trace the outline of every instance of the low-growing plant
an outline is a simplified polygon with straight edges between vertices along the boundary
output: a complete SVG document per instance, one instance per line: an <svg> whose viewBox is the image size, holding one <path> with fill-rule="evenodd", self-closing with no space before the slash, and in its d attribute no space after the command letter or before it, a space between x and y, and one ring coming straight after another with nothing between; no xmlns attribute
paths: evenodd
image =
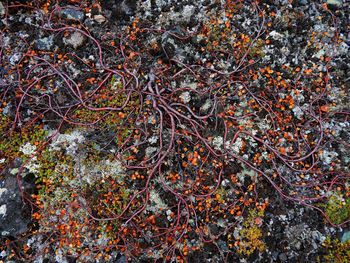
<svg viewBox="0 0 350 263"><path fill-rule="evenodd" d="M339 239L335 239L333 240L329 237L327 237L323 244L327 252L323 259L322 260L319 256L318 262L337 263L345 263L350 262L350 240L347 241L343 243Z"/></svg>
<svg viewBox="0 0 350 263"><path fill-rule="evenodd" d="M340 192L336 192L330 196L326 204L325 212L327 216L333 224L340 224L350 219L350 197L344 197Z"/></svg>
<svg viewBox="0 0 350 263"><path fill-rule="evenodd" d="M248 256L250 256L253 252L257 250L261 252L265 249L265 244L262 239L263 235L261 228L259 227L263 216L264 216L264 211L260 210L258 211L255 209L250 209L246 218L243 223L243 227L240 231L240 238L239 242L238 253Z"/></svg>

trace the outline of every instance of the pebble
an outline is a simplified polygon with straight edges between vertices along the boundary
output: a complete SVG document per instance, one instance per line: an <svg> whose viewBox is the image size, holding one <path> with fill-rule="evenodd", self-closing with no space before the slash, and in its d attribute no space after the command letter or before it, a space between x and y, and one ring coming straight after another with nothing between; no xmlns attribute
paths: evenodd
<svg viewBox="0 0 350 263"><path fill-rule="evenodd" d="M7 209L6 205L4 204L5 205L1 205L0 208L0 216L4 217L6 215Z"/></svg>
<svg viewBox="0 0 350 263"><path fill-rule="evenodd" d="M100 15L94 15L94 20L99 23L102 23L106 21L106 18L104 16Z"/></svg>
<svg viewBox="0 0 350 263"><path fill-rule="evenodd" d="M53 41L53 36L49 36L51 37L47 37L39 39L36 42L36 47L41 50L45 50L47 51L51 50L52 47L54 42Z"/></svg>
<svg viewBox="0 0 350 263"><path fill-rule="evenodd" d="M80 11L73 9L65 9L60 12L60 13L62 16L69 20L81 21L82 22L84 18L84 13Z"/></svg>
<svg viewBox="0 0 350 263"><path fill-rule="evenodd" d="M344 232L341 238L341 242L344 243L350 240L350 231L346 231L348 232Z"/></svg>
<svg viewBox="0 0 350 263"><path fill-rule="evenodd" d="M302 5L306 5L310 3L306 0L299 0L299 3Z"/></svg>
<svg viewBox="0 0 350 263"><path fill-rule="evenodd" d="M343 5L343 1L341 0L327 0L327 4L330 5L332 5L340 7Z"/></svg>
<svg viewBox="0 0 350 263"><path fill-rule="evenodd" d="M273 260L276 261L278 256L278 252L275 251L271 253L273 254L271 255Z"/></svg>
<svg viewBox="0 0 350 263"><path fill-rule="evenodd" d="M12 65L16 65L19 60L21 59L22 55L22 53L14 53L9 59L10 64Z"/></svg>
<svg viewBox="0 0 350 263"><path fill-rule="evenodd" d="M74 47L75 49L83 45L85 39L84 35L79 32L75 32L68 38L64 38L63 41L66 44L68 44Z"/></svg>
<svg viewBox="0 0 350 263"><path fill-rule="evenodd" d="M275 31L270 32L269 35L270 36L275 40L279 40L283 38L284 37L283 34L280 33L274 30Z"/></svg>
<svg viewBox="0 0 350 263"><path fill-rule="evenodd" d="M280 253L278 257L281 262L286 262L287 261L287 257L285 253L281 253L281 255Z"/></svg>
<svg viewBox="0 0 350 263"><path fill-rule="evenodd" d="M121 255L116 261L116 263L126 263L127 261L125 256Z"/></svg>
<svg viewBox="0 0 350 263"><path fill-rule="evenodd" d="M287 216L285 215L280 215L280 219L283 221L286 221L287 220Z"/></svg>
<svg viewBox="0 0 350 263"><path fill-rule="evenodd" d="M300 250L301 246L302 245L300 241L297 241L294 243L294 247L298 250Z"/></svg>

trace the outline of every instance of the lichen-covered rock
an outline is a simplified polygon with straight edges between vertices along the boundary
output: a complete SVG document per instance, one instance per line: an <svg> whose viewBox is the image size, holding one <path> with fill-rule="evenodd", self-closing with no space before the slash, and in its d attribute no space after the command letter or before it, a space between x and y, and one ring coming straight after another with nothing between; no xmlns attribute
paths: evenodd
<svg viewBox="0 0 350 263"><path fill-rule="evenodd" d="M336 6L339 7L343 6L343 1L341 0L327 0L327 4L330 5Z"/></svg>
<svg viewBox="0 0 350 263"><path fill-rule="evenodd" d="M108 18L112 21L114 21L118 23L129 20L135 13L137 5L137 0L107 0L102 2L102 5L104 12Z"/></svg>
<svg viewBox="0 0 350 263"><path fill-rule="evenodd" d="M6 178L0 182L0 236L16 236L25 232L28 228L28 224L31 222L31 218L28 212L28 207L23 202L16 177L10 174L6 174ZM26 191L31 191L33 188L33 184L23 181L22 185Z"/></svg>
<svg viewBox="0 0 350 263"><path fill-rule="evenodd" d="M70 35L70 37L62 39L64 40L62 41L66 44L73 46L74 49L76 49L81 46L82 46L85 40L85 39L84 35L79 32L74 32L74 33Z"/></svg>
<svg viewBox="0 0 350 263"><path fill-rule="evenodd" d="M48 36L50 37L45 37L37 40L36 43L36 47L41 50L45 50L48 51L52 49L54 43L54 39L53 36Z"/></svg>
<svg viewBox="0 0 350 263"><path fill-rule="evenodd" d="M341 242L344 243L349 241L350 239L350 231L345 231L347 232L344 232L341 238Z"/></svg>
<svg viewBox="0 0 350 263"><path fill-rule="evenodd" d="M81 11L74 9L68 8L70 9L65 9L60 12L61 16L69 20L73 20L82 22L84 19L84 13Z"/></svg>

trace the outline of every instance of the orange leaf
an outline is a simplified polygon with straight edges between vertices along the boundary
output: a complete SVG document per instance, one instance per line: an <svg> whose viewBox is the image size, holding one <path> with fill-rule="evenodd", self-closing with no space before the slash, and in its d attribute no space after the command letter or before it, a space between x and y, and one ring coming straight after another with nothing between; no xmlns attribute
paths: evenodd
<svg viewBox="0 0 350 263"><path fill-rule="evenodd" d="M320 110L324 112L328 112L329 110L329 106L328 105L324 105L320 107Z"/></svg>
<svg viewBox="0 0 350 263"><path fill-rule="evenodd" d="M192 165L197 166L198 165L197 160L197 158L193 158L193 160L191 162Z"/></svg>
<svg viewBox="0 0 350 263"><path fill-rule="evenodd" d="M280 147L279 151L280 151L281 154L286 154L286 148L284 147Z"/></svg>

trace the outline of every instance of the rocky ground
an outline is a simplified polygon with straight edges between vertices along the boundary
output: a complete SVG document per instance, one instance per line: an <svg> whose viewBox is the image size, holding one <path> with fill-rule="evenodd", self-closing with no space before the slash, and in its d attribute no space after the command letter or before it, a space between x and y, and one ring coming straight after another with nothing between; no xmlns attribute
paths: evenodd
<svg viewBox="0 0 350 263"><path fill-rule="evenodd" d="M237 1L229 0L168 0L42 1L0 1L0 118L0 262L340 262L350 262L350 206L349 37L349 4L341 0L310 1L306 0Z"/></svg>

